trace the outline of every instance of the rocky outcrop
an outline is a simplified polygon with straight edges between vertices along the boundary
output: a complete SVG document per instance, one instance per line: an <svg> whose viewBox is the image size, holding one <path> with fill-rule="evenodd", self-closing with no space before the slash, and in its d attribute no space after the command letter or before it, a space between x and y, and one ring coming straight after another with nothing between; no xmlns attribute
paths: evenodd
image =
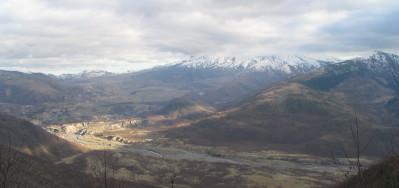
<svg viewBox="0 0 399 188"><path fill-rule="evenodd" d="M122 143L127 144L131 144L136 141L129 140L118 135L113 135L112 131L118 131L133 127L139 127L146 123L146 120L136 119L123 119L125 120L114 121L106 122L108 121L85 122L67 124L59 125L53 125L45 127L47 131L53 134L59 135L63 137L62 135L69 135L74 137L79 136L83 136L92 135L96 137L108 140ZM138 133L136 134L146 134L144 133Z"/></svg>
<svg viewBox="0 0 399 188"><path fill-rule="evenodd" d="M117 136L108 136L104 137L104 138L111 141L123 142L121 143L129 144L133 143L133 141L127 140L121 137Z"/></svg>
<svg viewBox="0 0 399 188"><path fill-rule="evenodd" d="M75 134L85 136L83 135L89 134L93 134L93 132L86 129L82 129L76 132L75 133Z"/></svg>
<svg viewBox="0 0 399 188"><path fill-rule="evenodd" d="M134 127L138 127L142 125L143 121L140 119L125 119L127 120L122 120L110 122L101 121L93 122L84 122L67 124L59 125L55 125L47 126L45 129L49 132L56 134L62 133L67 134L72 134L81 135L92 134L101 133L106 130L116 130L126 128Z"/></svg>

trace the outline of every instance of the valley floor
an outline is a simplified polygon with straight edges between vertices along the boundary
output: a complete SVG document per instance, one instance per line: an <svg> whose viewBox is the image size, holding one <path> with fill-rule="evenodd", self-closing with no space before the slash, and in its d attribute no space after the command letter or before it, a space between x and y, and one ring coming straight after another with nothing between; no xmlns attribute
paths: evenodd
<svg viewBox="0 0 399 188"><path fill-rule="evenodd" d="M114 126L114 128L105 130L104 127L113 127L109 125L116 122L109 122L93 123L81 123L65 125L54 125L46 127L48 131L74 143L78 143L93 150L110 150L117 153L121 153L119 161L128 161L135 157L134 162L124 164L124 169L140 168L143 172L134 172L130 169L129 174L134 174L141 181L149 182L150 184L159 185L163 183L168 186L168 181L159 180L160 173L158 168L163 168L164 165L173 164L171 168L182 170L183 166L191 170L180 175L182 178L186 176L197 181L184 181L182 185L193 187L202 185L213 182L214 183L221 182L219 187L227 187L234 181L244 187L296 187L321 187L334 184L344 179L344 175L331 160L333 159L300 154L293 154L270 150L263 149L253 150L242 150L225 147L190 145L181 140L167 138L160 134L158 131L173 128L170 126L162 126L142 128L138 127ZM144 164L154 163L150 161L157 161L159 167L153 166L149 168L137 163L141 160ZM218 173L208 174L205 172L217 166L221 166ZM204 175L212 176L212 182L206 181ZM347 166L341 166L345 169Z"/></svg>

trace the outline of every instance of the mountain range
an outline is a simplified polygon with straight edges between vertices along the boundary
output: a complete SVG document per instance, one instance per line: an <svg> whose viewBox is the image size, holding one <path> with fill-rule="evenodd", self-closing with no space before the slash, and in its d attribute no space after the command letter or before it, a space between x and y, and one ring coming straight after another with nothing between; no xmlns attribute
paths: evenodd
<svg viewBox="0 0 399 188"><path fill-rule="evenodd" d="M329 155L333 151L343 155L341 147L351 147L353 143L351 128L358 122L363 143L372 138L373 140L368 151L368 155L383 155L385 151L384 145L395 133L399 124L398 107L398 86L392 74L392 66L399 65L399 56L378 51L368 57L360 58L330 64L315 70L292 77L286 80L249 95L241 104L224 112L224 116L214 117L196 123L191 126L168 131L169 136L188 140L195 144L202 144L236 146L249 144L271 149L320 155Z"/></svg>
<svg viewBox="0 0 399 188"><path fill-rule="evenodd" d="M115 74L103 71L85 72L75 75L63 75L59 77L37 73L29 74L12 71L3 71L0 75L0 105L3 112L32 120L39 124L69 123L78 121L93 120L93 117L118 119L122 118L139 117L150 112L162 109L172 100L181 97L207 105L221 107L243 96L260 87L289 77L301 72L305 72L336 61L335 59L322 59L318 60L302 56L288 56L284 57L270 56L249 58L231 57L220 58L193 57L182 62L133 73Z"/></svg>
<svg viewBox="0 0 399 188"><path fill-rule="evenodd" d="M304 56L260 56L258 57L191 57L190 59L177 63L159 67L146 71L140 72L132 77L136 79L143 78L151 80L157 80L165 84L181 85L185 88L190 89L184 97L197 101L212 105L222 105L230 102L234 100L238 97L242 96L259 87L280 80L285 79L296 74L306 72L327 64L339 61L333 58L321 58L317 59Z"/></svg>
<svg viewBox="0 0 399 188"><path fill-rule="evenodd" d="M288 73L296 73L305 72L319 67L330 63L339 61L338 59L332 58L315 58L304 56L295 55L291 56L268 56L246 57L209 57L203 56L197 57L193 56L189 59L176 64L169 66L176 66L185 68L202 69L221 69L226 71L237 72L243 71L248 72L276 72L278 71Z"/></svg>

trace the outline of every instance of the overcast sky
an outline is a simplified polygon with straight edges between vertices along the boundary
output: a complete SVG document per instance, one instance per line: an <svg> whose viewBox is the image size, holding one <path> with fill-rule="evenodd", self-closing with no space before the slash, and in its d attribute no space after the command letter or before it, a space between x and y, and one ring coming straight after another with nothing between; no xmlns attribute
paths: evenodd
<svg viewBox="0 0 399 188"><path fill-rule="evenodd" d="M116 72L145 68L158 64L170 63L192 55L217 56L247 56L293 54L313 55L322 54L338 57L344 57L369 54L376 50L399 54L399 0L393 0L213 0L11 0L0 0L0 69L54 73L104 69Z"/></svg>

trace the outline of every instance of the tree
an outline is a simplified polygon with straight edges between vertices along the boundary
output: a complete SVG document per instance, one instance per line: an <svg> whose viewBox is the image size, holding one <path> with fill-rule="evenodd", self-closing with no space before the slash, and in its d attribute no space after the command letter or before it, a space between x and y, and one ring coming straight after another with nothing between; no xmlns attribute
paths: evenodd
<svg viewBox="0 0 399 188"><path fill-rule="evenodd" d="M171 188L175 187L174 186L174 185L176 178L176 174L174 171L173 173L170 177Z"/></svg>
<svg viewBox="0 0 399 188"><path fill-rule="evenodd" d="M117 175L116 171L116 167L117 159L113 154L112 152L107 150L103 150L99 156L94 160L94 165L92 169L94 174L95 182L98 187L105 188L113 188L117 187L116 175Z"/></svg>
<svg viewBox="0 0 399 188"><path fill-rule="evenodd" d="M26 176L30 169L29 160L28 156L17 151L11 148L11 140L9 130L7 130L8 136L8 142L7 146L0 145L0 187L4 188L25 187L27 183Z"/></svg>
<svg viewBox="0 0 399 188"><path fill-rule="evenodd" d="M343 150L348 166L349 164L349 169L344 171L338 163L332 151L332 154L331 152L334 163L339 170L347 176L354 174L359 178L359 182L361 185L361 187L368 187L365 181L363 174L364 166L362 162L361 161L361 157L363 153L368 147L373 140L374 137L372 137L365 142L364 146L361 142L359 130L359 124L358 117L356 109L355 110L355 120L354 124L350 122L350 126L351 134L354 146L352 153L354 153L354 159L352 159L346 149L344 147Z"/></svg>

